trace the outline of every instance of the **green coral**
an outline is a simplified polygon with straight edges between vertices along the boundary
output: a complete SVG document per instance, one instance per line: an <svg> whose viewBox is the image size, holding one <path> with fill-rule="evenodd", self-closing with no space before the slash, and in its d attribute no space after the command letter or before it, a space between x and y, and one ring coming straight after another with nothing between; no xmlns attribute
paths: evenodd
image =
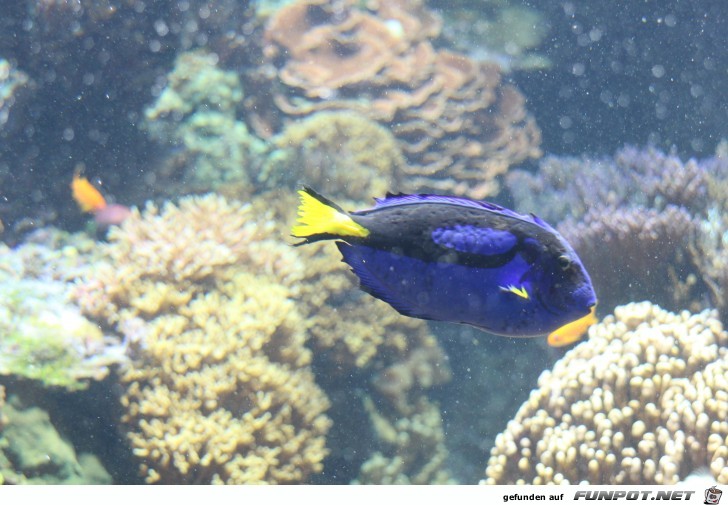
<svg viewBox="0 0 728 505"><path fill-rule="evenodd" d="M252 192L250 176L262 163L268 148L266 143L249 132L245 123L237 118L237 108L244 96L240 80L235 73L217 68L217 55L199 51L182 53L177 59L173 70L168 76L168 84L156 101L145 112L146 121L144 126L154 139L182 147L181 153L174 158L183 165L183 178L194 191L217 190L231 194Z"/></svg>
<svg viewBox="0 0 728 505"><path fill-rule="evenodd" d="M542 13L529 5L509 0L492 0L485 2L464 2L449 3L442 13L445 18L443 35L453 46L479 60L496 62L504 71L520 70L529 71L551 68L552 64L547 56L536 51L548 34L549 27Z"/></svg>
<svg viewBox="0 0 728 505"><path fill-rule="evenodd" d="M82 271L85 260L81 242L79 250L66 243L59 251L52 248L63 242L49 245L38 243L27 244L12 250L0 244L0 374L39 381L44 385L74 390L84 389L90 380L99 380L107 375L110 365L124 361L124 349L118 342L105 336L97 325L90 322L70 300L74 277ZM59 238L49 231L47 238L58 243ZM61 240L71 240L67 236Z"/></svg>
<svg viewBox="0 0 728 505"><path fill-rule="evenodd" d="M77 454L73 447L61 436L52 423L48 413L37 407L23 405L17 396L11 396L7 404L0 404L7 423L0 427L0 485L4 482L20 484L110 484L113 480L95 456L88 454Z"/></svg>

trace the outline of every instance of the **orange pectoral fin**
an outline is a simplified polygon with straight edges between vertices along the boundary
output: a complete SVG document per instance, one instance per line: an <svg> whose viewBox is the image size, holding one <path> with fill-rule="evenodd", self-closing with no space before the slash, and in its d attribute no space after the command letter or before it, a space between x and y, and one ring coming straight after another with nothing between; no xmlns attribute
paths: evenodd
<svg viewBox="0 0 728 505"><path fill-rule="evenodd" d="M580 339L590 326L594 324L598 321L595 314L596 306L594 306L587 315L563 326L548 335L547 340L548 345L554 347L562 347L575 342Z"/></svg>
<svg viewBox="0 0 728 505"><path fill-rule="evenodd" d="M84 177L80 176L80 170L76 170L71 185L73 198L79 206L82 211L87 212L95 212L106 207L106 202L102 194Z"/></svg>

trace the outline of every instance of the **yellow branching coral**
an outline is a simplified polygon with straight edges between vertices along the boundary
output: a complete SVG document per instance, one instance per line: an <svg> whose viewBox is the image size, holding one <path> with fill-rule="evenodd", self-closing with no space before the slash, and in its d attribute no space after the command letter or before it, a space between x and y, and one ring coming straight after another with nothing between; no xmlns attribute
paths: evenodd
<svg viewBox="0 0 728 505"><path fill-rule="evenodd" d="M76 291L76 296L88 314L114 323L129 316L150 315L173 308L186 305L194 294L209 287L210 282L226 276L231 267L244 265L250 270L266 275L272 275L289 285L301 275L301 269L292 250L269 239L275 228L270 213L261 212L254 215L250 205L233 204L218 195L183 198L177 206L167 202L161 209L150 202L143 213L134 208L131 216L119 227L112 229L108 235L112 245L106 248L106 259Z"/></svg>
<svg viewBox="0 0 728 505"><path fill-rule="evenodd" d="M310 474L321 470L326 451L324 436L331 422L322 414L328 407L328 401L316 384L309 368L310 354L303 346L305 338L302 321L284 287L248 273L240 273L215 291L196 298L177 313L159 317L144 325L145 336L136 353L140 357L122 378L129 387L122 400L128 411L123 420L129 424L131 442L149 482L295 483L305 481Z"/></svg>
<svg viewBox="0 0 728 505"><path fill-rule="evenodd" d="M728 335L713 313L706 311L696 315L685 312L676 315L647 302L619 307L601 323L590 328L589 339L572 350L550 370L541 375L539 385L496 441L486 471L486 484L511 483L674 484L696 469L708 467L717 482L728 484Z"/></svg>
<svg viewBox="0 0 728 505"><path fill-rule="evenodd" d="M329 401L316 384L310 366L311 354L305 347L305 325L293 300L292 281L301 276L301 267L288 245L270 237L273 225L268 214L253 215L251 206L230 203L217 196L183 199L178 206L167 204L162 211L151 205L142 213L136 212L111 237L106 253L108 263L79 285L77 299L86 312L98 318L126 337L132 362L120 378L127 388L121 400L126 410L124 418L134 452L141 460L141 469L148 482L177 483L302 483L312 474L321 470L330 420L324 414Z"/></svg>

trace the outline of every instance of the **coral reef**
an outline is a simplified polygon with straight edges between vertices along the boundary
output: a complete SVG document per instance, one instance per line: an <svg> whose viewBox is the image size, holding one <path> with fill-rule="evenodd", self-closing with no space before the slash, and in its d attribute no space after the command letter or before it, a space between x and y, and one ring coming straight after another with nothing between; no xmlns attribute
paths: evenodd
<svg viewBox="0 0 728 505"><path fill-rule="evenodd" d="M666 154L653 147L642 149L627 146L617 152L612 159L570 158L549 157L543 160L536 175L516 169L506 176L507 184L520 210L536 213L551 223L561 223L556 227L574 247L591 273L601 307L610 310L617 305L647 297L671 309L688 308L696 312L705 307L708 301L706 284L711 282L702 264L706 261L694 255L696 244L704 242L704 222L718 199L708 197L711 189L728 174L728 166L716 158L682 161L674 154ZM713 295L713 307L721 307L720 299Z"/></svg>
<svg viewBox="0 0 728 505"><path fill-rule="evenodd" d="M726 215L728 208L728 157L726 153L726 145L719 145L715 157L703 160L703 164L711 176L708 186L708 197L705 201L708 206L700 223L700 231L694 245L691 249L691 255L709 289L711 301L720 311L724 321L728 313L728 247L728 222Z"/></svg>
<svg viewBox="0 0 728 505"><path fill-rule="evenodd" d="M297 188L303 184L308 185L334 198L356 201L368 201L372 196L383 195L388 191L395 191L394 174L399 173L405 163L401 151L389 130L360 114L340 111L328 112L324 111L316 113L301 120L289 123L282 132L271 139L271 143L275 149L269 156L265 169L257 178L266 188L278 187Z"/></svg>
<svg viewBox="0 0 728 505"><path fill-rule="evenodd" d="M373 454L362 466L358 477L353 483L358 484L456 484L445 467L448 453L445 444L445 439L441 416L437 406L422 396L416 403L414 412L410 415L393 420L378 412L371 399L366 399L365 404L378 438L378 445L381 449Z"/></svg>
<svg viewBox="0 0 728 505"><path fill-rule="evenodd" d="M50 231L37 234L26 244L13 250L0 243L0 375L36 380L47 386L74 390L86 388L89 380L100 380L107 376L111 367L125 362L124 349L119 340L103 334L100 328L84 317L72 302L73 280L83 272L91 255L86 248L90 244L81 236L69 237L57 232ZM58 243L67 244L57 249Z"/></svg>
<svg viewBox="0 0 728 505"><path fill-rule="evenodd" d="M633 146L626 146L616 152L612 158L570 157L547 156L539 162L538 172L532 173L522 170L512 170L506 176L506 184L520 209L534 212L550 222L558 223L568 218L579 220L591 209L596 206L622 207L641 206L661 210L670 205L686 208L692 214L698 214L706 209L708 192L716 170L714 157L701 160L691 159L684 163L675 153L666 154L653 146L641 149Z"/></svg>
<svg viewBox="0 0 728 505"><path fill-rule="evenodd" d="M328 399L315 383L310 367L311 353L305 347L305 324L293 300L292 282L301 276L300 266L290 248L269 236L274 226L269 216L252 214L251 205L240 205L212 195L182 199L178 206L168 204L161 210L150 204L143 213L137 211L112 233L105 252L107 264L99 266L78 288L77 299L86 312L123 334L129 343L131 363L120 379L127 389L121 400L127 410L123 420L147 482L202 483L304 483L310 475L320 471L325 453L325 436L331 422L323 413L328 407Z"/></svg>
<svg viewBox="0 0 728 505"><path fill-rule="evenodd" d="M494 194L498 187L496 178L512 164L539 155L540 132L531 116L525 111L525 99L512 85L504 83L498 65L480 64L460 54L434 49L431 42L440 32L441 20L419 2L371 2L365 9L348 0L308 0L284 7L272 17L266 29L264 52L268 62L276 67L276 76L285 86L273 90L273 99L283 113L295 117L323 110L356 111L391 128L408 163L396 177L397 184L405 191L445 191L480 198Z"/></svg>
<svg viewBox="0 0 728 505"><path fill-rule="evenodd" d="M728 335L714 312L673 314L647 302L619 307L599 324L589 328L589 339L570 351L552 369L541 374L538 385L502 434L497 437L486 471L486 484L507 483L675 484L697 468L709 467L714 478L721 483L728 483L728 381Z"/></svg>
<svg viewBox="0 0 728 505"><path fill-rule="evenodd" d="M640 206L624 207L596 207L588 211L579 223L568 219L558 227L560 232L578 252L593 280L602 306L608 309L620 302L650 298L657 303L670 308L687 306L692 310L700 310L706 302L704 298L705 288L698 271L692 264L690 249L700 230L699 222L683 207L669 205L660 211Z"/></svg>
<svg viewBox="0 0 728 505"><path fill-rule="evenodd" d="M112 478L94 455L84 453L78 454L51 423L48 413L38 407L25 405L17 396L11 395L7 402L3 403L3 389L0 385L0 483L15 484L111 484Z"/></svg>
<svg viewBox="0 0 728 505"><path fill-rule="evenodd" d="M178 55L174 68L167 77L167 85L153 104L145 110L145 127L153 138L158 141L181 147L168 163L173 167L166 168L182 171L176 177L181 178L187 192L217 190L230 195L243 195L252 193L252 180L263 162L267 147L265 143L250 133L244 123L236 118L236 110L243 98L243 91L238 77L232 72L217 68L218 55L201 51L193 51Z"/></svg>

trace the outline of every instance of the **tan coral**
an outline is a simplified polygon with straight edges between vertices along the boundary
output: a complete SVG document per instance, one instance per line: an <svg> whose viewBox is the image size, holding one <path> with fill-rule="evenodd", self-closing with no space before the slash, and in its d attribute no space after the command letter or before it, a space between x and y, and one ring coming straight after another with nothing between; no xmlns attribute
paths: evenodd
<svg viewBox="0 0 728 505"><path fill-rule="evenodd" d="M540 132L533 119L526 111L524 98L513 86L501 82L499 67L480 64L463 55L432 48L431 40L439 34L440 20L419 2L372 2L362 9L356 2L343 0L308 0L282 8L271 20L265 35L267 60L278 69L278 78L288 87L274 92L274 101L283 113L292 116L308 115L321 110L356 111L391 128L400 143L410 168L397 175L397 181L407 191L448 191L480 198L497 191L497 177L511 165L527 158L540 156Z"/></svg>
<svg viewBox="0 0 728 505"><path fill-rule="evenodd" d="M381 450L373 454L362 466L356 484L451 484L455 483L446 468L448 452L445 443L443 423L438 407L422 396L415 404L415 410L407 416L397 417L388 416L378 411L370 398L365 399L365 406L380 441Z"/></svg>
<svg viewBox="0 0 728 505"><path fill-rule="evenodd" d="M252 206L233 203L214 196L187 198L162 210L150 205L143 213L136 212L112 236L106 249L107 267L95 272L79 285L77 300L87 312L126 337L132 362L120 379L127 389L121 400L126 409L124 420L135 455L140 458L141 471L148 482L181 483L299 483L320 470L326 453L325 437L331 422L324 414L329 400L316 384L310 367L311 353L305 346L305 325L293 297L302 268L289 247L271 235L275 227L268 213L252 214Z"/></svg>
<svg viewBox="0 0 728 505"><path fill-rule="evenodd" d="M684 312L675 315L647 302L617 307L615 314L589 329L589 339L572 350L549 371L543 373L539 380L539 388L533 392L503 433L498 436L488 463L485 484L508 483L674 484L698 468L708 467L719 483L728 483L728 475L725 471L726 451L724 441L728 435L728 397L726 380L728 335L713 313L706 311L696 315Z"/></svg>
<svg viewBox="0 0 728 505"><path fill-rule="evenodd" d="M142 459L142 467L148 482L249 483L287 483L304 482L310 474L320 471L326 453L324 436L331 423L322 413L328 408L328 400L316 385L310 368L310 352L305 349L303 324L284 288L247 273L240 273L217 291L196 299L177 314L158 317L146 325L146 337L137 352L139 360L121 379L129 386L121 401L128 410L124 418L129 427L134 453Z"/></svg>
<svg viewBox="0 0 728 505"><path fill-rule="evenodd" d="M122 225L111 230L109 236L112 246L106 249L106 261L97 266L92 276L77 287L76 296L88 314L114 323L125 316L155 313L186 305L207 281L223 275L232 267L242 264L267 275L275 275L290 285L300 276L300 266L296 265L295 253L286 247L270 248L272 242L263 239L268 237L274 228L270 213L253 216L250 205L228 202L225 198L212 195L185 198L177 205L168 203L160 208L149 202L143 213L135 208Z"/></svg>
<svg viewBox="0 0 728 505"><path fill-rule="evenodd" d="M350 112L335 111L331 112L319 112L301 120L289 123L282 132L272 139L277 151L269 158L266 171L257 178L268 187L288 186L292 189L306 184L333 198L369 202L373 196L382 196L388 191L394 190L394 176L405 163L402 153L390 131L362 115Z"/></svg>

